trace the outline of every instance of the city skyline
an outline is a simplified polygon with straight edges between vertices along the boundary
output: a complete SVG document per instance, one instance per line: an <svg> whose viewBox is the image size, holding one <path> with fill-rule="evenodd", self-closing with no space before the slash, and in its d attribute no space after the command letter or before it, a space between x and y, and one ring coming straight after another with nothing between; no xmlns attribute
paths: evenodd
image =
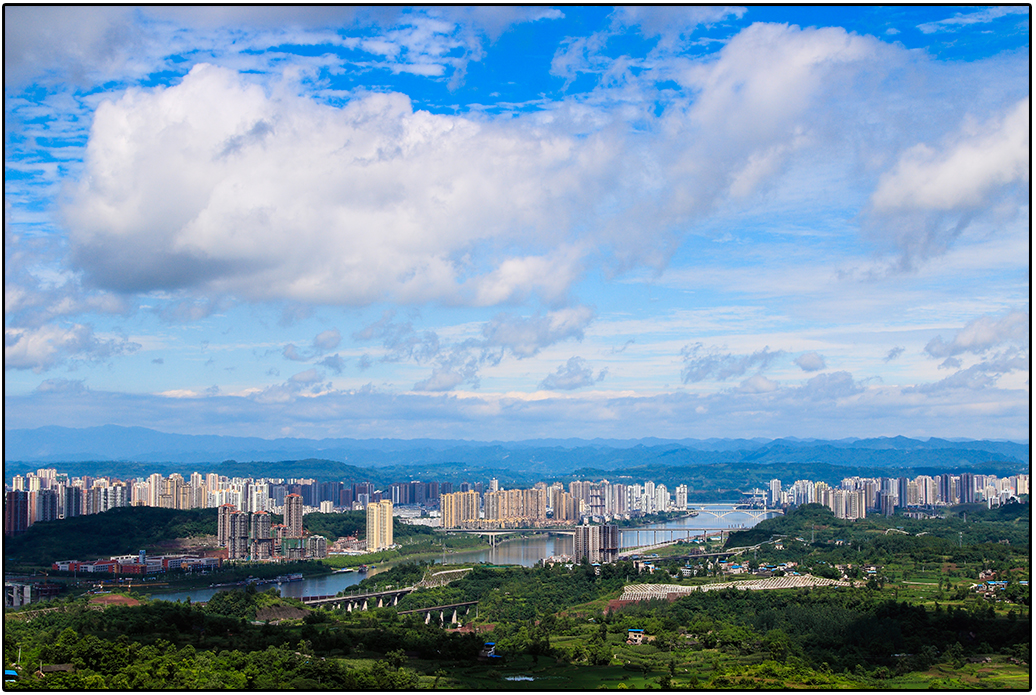
<svg viewBox="0 0 1036 695"><path fill-rule="evenodd" d="M540 437L927 437L1029 440L1029 11L1027 7L307 7L124 7L5 7L5 429L117 424L177 433L275 437L444 438L514 441Z"/></svg>
<svg viewBox="0 0 1036 695"><path fill-rule="evenodd" d="M100 513L119 507L143 506L179 509L217 508L219 545L230 548L231 559L242 549L249 536L256 537L255 514L283 514L278 538L297 539L304 537L304 514L317 512L366 511L367 523L378 531L367 539L369 552L391 546L393 506L436 510L444 528L516 528L528 525L564 526L591 520L598 522L695 508L690 493L701 492L679 482L670 488L651 479L635 483L630 475L616 476L629 482L611 482L606 478L582 479L575 474L567 485L556 478L549 484L542 480L529 487L501 487L497 478L456 483L452 480L396 482L379 488L370 483L300 478L245 477L195 472L189 476L153 474L128 478L72 476L55 468L41 468L14 476L11 484L5 486L5 535L19 535L34 523ZM776 477L751 490L726 490L757 506L776 509L816 502L831 508L839 518L862 518L872 509L888 515L898 508L984 503L995 507L1029 494L1029 474L1002 475L971 472L889 476L862 476L847 470L838 485L806 478L785 484ZM268 538L270 519L266 516L260 537ZM244 538L238 547L229 538Z"/></svg>

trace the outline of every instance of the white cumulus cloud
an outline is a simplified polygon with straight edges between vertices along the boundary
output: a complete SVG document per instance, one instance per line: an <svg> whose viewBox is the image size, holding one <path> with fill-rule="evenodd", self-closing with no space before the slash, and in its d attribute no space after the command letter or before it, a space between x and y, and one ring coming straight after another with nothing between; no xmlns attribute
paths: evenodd
<svg viewBox="0 0 1036 695"><path fill-rule="evenodd" d="M177 86L132 91L97 108L86 153L86 173L64 211L71 233L74 260L95 285L123 292L186 288L233 292L250 300L285 299L316 303L361 305L380 300L490 304L535 293L550 301L562 298L579 271L579 252L566 243L566 212L585 202L594 157L582 157L576 139L527 127L416 111L402 94L373 94L356 98L340 109L282 92L268 94L233 71L199 64ZM513 256L490 248L501 241L528 249Z"/></svg>
<svg viewBox="0 0 1036 695"><path fill-rule="evenodd" d="M1029 99L1025 98L1012 106L1004 115L980 126L970 126L945 148L937 149L925 144L919 144L903 153L894 168L882 177L872 197L872 204L880 211L915 209L944 211L975 207L986 204L991 193L1014 182L1028 180L1029 156Z"/></svg>
<svg viewBox="0 0 1036 695"><path fill-rule="evenodd" d="M948 141L935 145L920 143L903 152L894 166L882 175L871 198L871 223L880 237L889 239L902 252L901 267L910 270L916 261L943 254L954 240L978 218L1008 219L1026 203L1028 197L1030 128L1029 121L1029 98L1025 97L1002 113L980 124L969 120Z"/></svg>
<svg viewBox="0 0 1036 695"><path fill-rule="evenodd" d="M115 355L135 352L140 349L140 345L121 338L101 338L96 335L92 327L84 324L75 324L67 328L51 324L33 328L5 327L4 362L5 371L12 369L31 369L38 373L49 369L71 359L92 361L105 360Z"/></svg>
<svg viewBox="0 0 1036 695"><path fill-rule="evenodd" d="M992 348L1007 342L1023 343L1028 344L1029 326L1029 312L1015 311L998 318L984 315L973 320L956 333L951 341L947 342L940 336L935 337L926 345L925 350L930 356L937 358L950 357L966 353L981 354Z"/></svg>

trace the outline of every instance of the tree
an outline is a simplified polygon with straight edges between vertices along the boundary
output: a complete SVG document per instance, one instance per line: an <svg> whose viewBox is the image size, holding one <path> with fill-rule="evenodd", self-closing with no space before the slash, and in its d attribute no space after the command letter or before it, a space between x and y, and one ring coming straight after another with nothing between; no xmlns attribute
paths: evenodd
<svg viewBox="0 0 1036 695"><path fill-rule="evenodd" d="M404 667L408 659L405 653L402 649L398 649L385 654L385 660L392 668L397 669Z"/></svg>
<svg viewBox="0 0 1036 695"><path fill-rule="evenodd" d="M960 668L963 664L964 651L960 642L956 642L946 650L945 655L955 668Z"/></svg>

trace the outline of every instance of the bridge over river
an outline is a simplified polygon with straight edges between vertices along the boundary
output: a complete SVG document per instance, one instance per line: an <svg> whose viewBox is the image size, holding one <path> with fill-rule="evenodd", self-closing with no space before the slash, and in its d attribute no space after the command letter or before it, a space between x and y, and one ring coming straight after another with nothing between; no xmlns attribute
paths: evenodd
<svg viewBox="0 0 1036 695"><path fill-rule="evenodd" d="M315 607L338 607L345 606L348 611L356 610L367 610L371 607L383 607L387 605L397 606L400 598L416 590L418 586L411 586L398 589L340 596L308 596L301 599L304 604Z"/></svg>
<svg viewBox="0 0 1036 695"><path fill-rule="evenodd" d="M723 518L732 514L746 515L758 521L766 518L770 515L783 515L783 509L759 509L753 508L739 509L735 508L724 510L715 510L702 508L700 509L692 509L700 514L708 514L718 518Z"/></svg>

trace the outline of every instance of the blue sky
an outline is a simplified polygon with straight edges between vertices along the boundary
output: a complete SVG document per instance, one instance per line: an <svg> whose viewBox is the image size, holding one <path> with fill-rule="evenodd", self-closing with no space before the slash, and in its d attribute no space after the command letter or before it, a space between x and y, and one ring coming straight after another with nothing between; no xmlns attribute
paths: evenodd
<svg viewBox="0 0 1036 695"><path fill-rule="evenodd" d="M318 7L5 7L5 427L138 425L171 432L261 436L519 439L538 437L913 437L1029 438L1029 25L1026 7L337 8Z"/></svg>

